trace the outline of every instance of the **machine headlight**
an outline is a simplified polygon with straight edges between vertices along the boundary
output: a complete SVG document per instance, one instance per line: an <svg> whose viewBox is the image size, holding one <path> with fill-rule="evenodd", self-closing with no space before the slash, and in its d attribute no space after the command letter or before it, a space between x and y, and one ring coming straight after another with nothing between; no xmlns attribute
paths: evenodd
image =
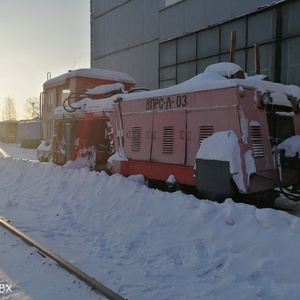
<svg viewBox="0 0 300 300"><path fill-rule="evenodd" d="M271 98L269 94L267 93L263 93L261 96L261 103L265 106L269 105L271 102Z"/></svg>

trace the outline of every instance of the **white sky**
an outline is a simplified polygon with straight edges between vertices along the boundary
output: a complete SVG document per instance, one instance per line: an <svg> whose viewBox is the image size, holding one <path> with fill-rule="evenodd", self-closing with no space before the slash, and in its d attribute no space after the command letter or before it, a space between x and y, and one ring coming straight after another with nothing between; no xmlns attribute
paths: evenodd
<svg viewBox="0 0 300 300"><path fill-rule="evenodd" d="M1 118L5 98L10 97L14 99L17 112L17 118L21 120L24 116L24 107L26 99L33 97L39 97L43 84L47 78L47 72L51 72L52 78L66 72L71 69L86 68L90 67L90 0L0 0L0 116Z"/></svg>

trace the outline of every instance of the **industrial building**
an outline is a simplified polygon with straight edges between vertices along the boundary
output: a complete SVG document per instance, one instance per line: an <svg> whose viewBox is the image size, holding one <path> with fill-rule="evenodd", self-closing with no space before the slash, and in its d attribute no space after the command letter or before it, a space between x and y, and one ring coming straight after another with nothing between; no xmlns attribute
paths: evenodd
<svg viewBox="0 0 300 300"><path fill-rule="evenodd" d="M91 0L91 67L96 68L102 68L125 72L135 78L138 86L143 86L153 89L167 87L184 81L204 71L209 64L218 62L229 61L230 43L231 32L236 32L236 44L235 61L250 75L255 74L254 51L254 43L259 44L260 64L260 72L268 76L272 81L300 85L300 28L299 24L300 6L300 0L285 0L281 1L267 0L118 0Z"/></svg>

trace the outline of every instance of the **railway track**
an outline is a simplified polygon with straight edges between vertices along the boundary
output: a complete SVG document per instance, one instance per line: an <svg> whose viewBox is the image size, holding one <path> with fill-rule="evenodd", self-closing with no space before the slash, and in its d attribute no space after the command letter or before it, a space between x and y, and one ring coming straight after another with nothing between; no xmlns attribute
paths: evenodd
<svg viewBox="0 0 300 300"><path fill-rule="evenodd" d="M8 230L13 234L19 237L23 240L28 244L36 248L40 254L50 258L54 261L64 269L75 276L82 281L88 285L95 291L99 293L108 299L113 300L127 300L116 293L95 279L76 267L66 260L54 252L38 242L20 230L9 223L9 221L2 217L0 217L0 225L4 228Z"/></svg>
<svg viewBox="0 0 300 300"><path fill-rule="evenodd" d="M5 158L11 156L1 148L0 149L0 155L1 155Z"/></svg>

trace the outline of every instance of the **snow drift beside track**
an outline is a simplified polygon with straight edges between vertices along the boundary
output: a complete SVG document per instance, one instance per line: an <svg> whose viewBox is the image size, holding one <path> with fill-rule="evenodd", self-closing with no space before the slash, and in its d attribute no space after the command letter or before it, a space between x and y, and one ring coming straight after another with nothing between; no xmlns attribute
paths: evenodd
<svg viewBox="0 0 300 300"><path fill-rule="evenodd" d="M51 163L40 163L18 159L0 157L0 189L1 193L0 214L10 219L12 224L25 230L28 234L128 299L275 299L296 299L299 293L300 275L299 269L300 259L298 252L300 248L300 219L287 213L270 209L259 209L243 204L236 204L230 198L221 204L188 196L178 192L171 194L149 189L142 184L139 176L127 179L119 175L108 176L104 173L91 172L87 169L73 169L57 166ZM28 279L20 283L20 288L27 282L31 274L22 274ZM19 277L21 270L15 270Z"/></svg>

